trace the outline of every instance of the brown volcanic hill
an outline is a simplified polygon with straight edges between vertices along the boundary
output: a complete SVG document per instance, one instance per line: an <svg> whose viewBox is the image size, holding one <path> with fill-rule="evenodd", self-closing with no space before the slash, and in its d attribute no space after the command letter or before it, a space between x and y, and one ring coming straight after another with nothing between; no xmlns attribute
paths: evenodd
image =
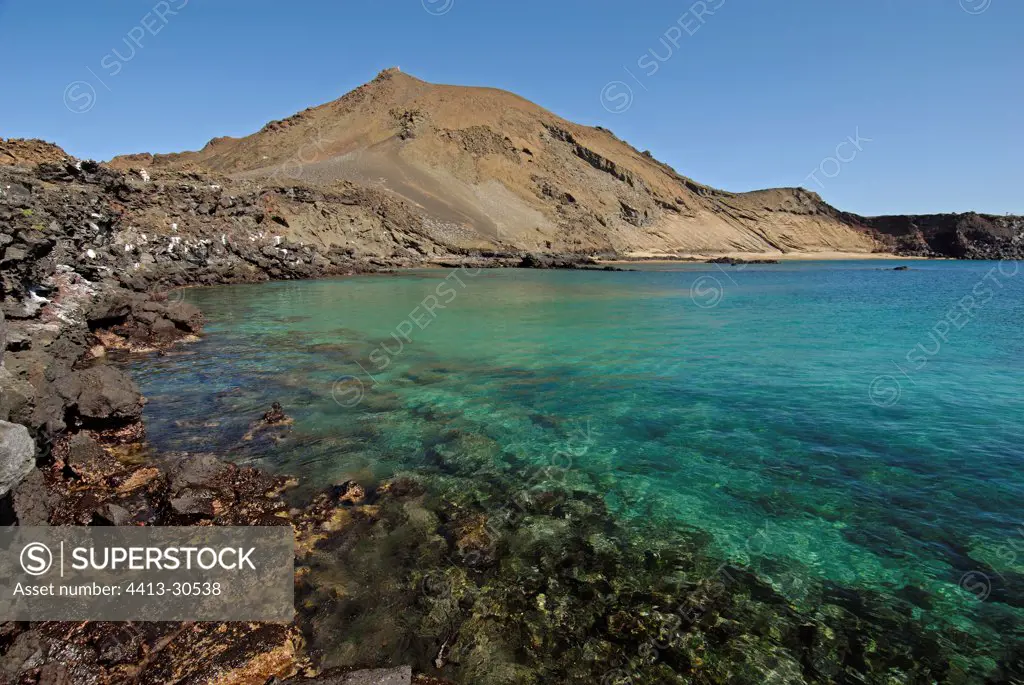
<svg viewBox="0 0 1024 685"><path fill-rule="evenodd" d="M0 166L31 166L46 162L57 163L71 157L57 145L38 139L22 139L14 138L6 139L0 138Z"/></svg>
<svg viewBox="0 0 1024 685"><path fill-rule="evenodd" d="M391 68L342 98L269 124L252 136L211 140L201 151L167 155L134 155L116 158L109 164L122 168L167 168L186 171L212 171L239 179L289 181L328 186L344 182L379 188L399 198L423 216L423 232L441 244L467 249L497 247L558 252L683 254L690 253L828 251L869 252L883 249L883 244L852 215L842 214L803 189L777 189L734 194L699 184L623 142L605 129L576 125L516 95L497 89L430 84Z"/></svg>

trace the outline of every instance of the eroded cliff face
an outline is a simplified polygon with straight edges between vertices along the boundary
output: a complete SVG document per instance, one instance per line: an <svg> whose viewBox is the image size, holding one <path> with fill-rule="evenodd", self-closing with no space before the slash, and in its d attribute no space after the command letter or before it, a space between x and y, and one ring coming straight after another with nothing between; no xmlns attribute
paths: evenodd
<svg viewBox="0 0 1024 685"><path fill-rule="evenodd" d="M890 244L894 252L908 255L996 260L1024 258L1024 217L986 215L971 212L961 214L908 215L862 218L863 223L879 234L880 238Z"/></svg>

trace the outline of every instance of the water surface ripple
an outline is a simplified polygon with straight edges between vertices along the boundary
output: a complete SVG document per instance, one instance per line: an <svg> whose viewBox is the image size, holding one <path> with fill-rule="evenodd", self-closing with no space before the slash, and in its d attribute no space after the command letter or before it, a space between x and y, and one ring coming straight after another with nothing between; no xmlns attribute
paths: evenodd
<svg viewBox="0 0 1024 685"><path fill-rule="evenodd" d="M925 626L954 625L993 645L992 659L1019 644L1024 606L1024 470L1024 341L1024 277L1017 263L912 262L910 271L893 271L888 261L735 266L645 265L630 273L499 270L465 273L436 270L346 279L221 287L188 293L210 320L202 341L172 354L133 361L133 371L150 403L145 412L150 438L162 450L215 451L299 476L309 486L402 473L442 473L454 468L516 488L517 474L555 463L563 483L604 498L619 521L639 527L682 527L706 532L720 557L753 569L796 606L819 601L821 588L850 588L878 593ZM291 438L275 445L242 440L250 424L275 400L296 420ZM440 436L450 430L481 438L454 459L437 457Z"/></svg>

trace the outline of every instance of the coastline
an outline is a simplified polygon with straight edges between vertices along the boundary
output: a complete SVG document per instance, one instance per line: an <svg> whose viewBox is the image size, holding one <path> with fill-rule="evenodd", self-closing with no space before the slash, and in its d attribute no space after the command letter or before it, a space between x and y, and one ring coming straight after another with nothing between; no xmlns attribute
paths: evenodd
<svg viewBox="0 0 1024 685"><path fill-rule="evenodd" d="M658 253L631 253L615 259L600 259L600 263L613 264L646 263L699 263L714 259L726 258L749 261L758 260L797 261L845 261L875 260L884 261L945 259L949 258L915 255L909 256L892 253L823 251L821 252L731 252L697 253L670 255Z"/></svg>
<svg viewBox="0 0 1024 685"><path fill-rule="evenodd" d="M123 175L99 168L54 165L41 171L59 191L45 190L7 213L21 258L4 257L23 283L46 285L45 291L25 285L4 326L5 418L27 427L35 441L34 469L15 486L12 509L18 523L145 525L260 525L270 516L295 527L300 543L297 566L319 569L301 572L297 599L333 607L339 600L330 581L331 546L404 534L402 512L413 511L437 523L415 542L424 566L408 568L407 582L420 589L412 604L425 616L417 629L427 641L418 668L441 672L457 643L471 663L473 635L485 629L496 643L509 626L550 639L530 648L530 657L545 668L583 669L584 655L560 652L558 646L587 635L601 645L603 660L571 675L598 678L632 659L664 630L665 622L681 620L700 639L724 639L728 632L700 622L723 619L752 632L788 608L784 598L740 567L698 568L683 551L701 547L696 537L646 542L667 560L654 565L623 542L610 568L582 542L615 526L599 497L578 503L569 492L550 491L527 503L526 517L556 520L580 504L588 511L584 521L540 555L554 583L548 586L524 573L507 543L521 534L517 527L490 521L480 502L437 501L424 484L407 480L371 484L316 484L320 492L293 512L284 502L289 479L225 464L218 455L153 455L149 450L141 417L142 396L129 376L106 361L115 353L157 353L200 333L202 314L173 297L152 294L217 284L334 277L429 266L431 260L369 258L271 239L256 243L236 232L218 242L176 225L163 240L155 261L140 269L130 241L147 237L120 218L106 217L84 194L76 206L59 192L75 184L104 193L108 204L122 191ZM136 668L164 669L215 682L253 683L317 675L316 646L310 648L300 618L290 626L170 625L141 632L114 664L104 664L94 646L116 629L108 624L32 624L5 628L4 644L46 647L36 671L67 661L64 672L82 679L122 675ZM463 642L450 643L449 625L425 629L438 615L464 614L460 606L488 593L501 599L486 612L465 617ZM794 626L786 626L787 665L808 649L826 652L831 666L838 662L842 644L819 637L808 648ZM531 257L531 268L588 268L603 264L627 264L637 259L603 260L575 255ZM526 256L441 255L447 265L519 266ZM709 587L683 592L663 584L675 564L684 565ZM538 592L584 618L561 625L534 598ZM638 682L672 682L676 674L650 664L636 663ZM835 622L827 630L854 644L866 629ZM673 646L673 658L682 664L705 658L701 650ZM747 637L767 654L773 650L771 635L753 632ZM185 632L194 638L178 651L157 647ZM199 484L181 476L199 463L209 474ZM193 492L197 484L216 493L222 509ZM601 597L602 614L590 617L587 597ZM922 634L915 648L925 653L938 648ZM898 260L909 257L857 254L856 259ZM254 429L283 430L254 416ZM148 202L159 202L144 185L134 189ZM740 259L785 257L734 252ZM721 655L714 667L726 673L731 664ZM823 253L803 254L793 259L823 259ZM445 556L429 546L444 539ZM240 473L254 489L237 488ZM570 570L579 567L589 572L583 581ZM754 593L763 599L755 607L745 602ZM88 247L103 238L110 249ZM509 497L497 487L489 497ZM878 657L899 661L896 651ZM351 564L369 563L353 555ZM329 622L321 631L339 630Z"/></svg>

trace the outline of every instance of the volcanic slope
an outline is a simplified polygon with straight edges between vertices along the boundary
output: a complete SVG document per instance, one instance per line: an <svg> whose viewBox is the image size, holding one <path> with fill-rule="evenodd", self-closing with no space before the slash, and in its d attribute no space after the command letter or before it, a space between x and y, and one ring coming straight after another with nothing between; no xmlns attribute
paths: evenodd
<svg viewBox="0 0 1024 685"><path fill-rule="evenodd" d="M776 189L734 194L699 184L625 143L607 130L574 124L516 95L498 89L430 84L392 68L337 100L270 123L249 137L213 139L201 151L164 155L128 155L110 161L114 167L216 172L241 180L277 180L330 187L347 182L384 191L411 206L422 218L421 232L437 243L460 249L512 249L563 253L690 254L805 252L870 252L885 249L875 233L859 223L856 216L839 212L804 189Z"/></svg>

